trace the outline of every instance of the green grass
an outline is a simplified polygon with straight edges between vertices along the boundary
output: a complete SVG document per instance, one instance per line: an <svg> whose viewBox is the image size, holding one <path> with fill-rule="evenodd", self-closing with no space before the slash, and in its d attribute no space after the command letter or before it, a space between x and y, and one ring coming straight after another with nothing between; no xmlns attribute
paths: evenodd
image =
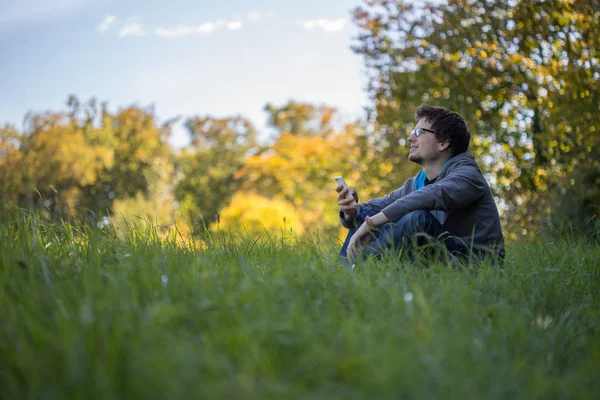
<svg viewBox="0 0 600 400"><path fill-rule="evenodd" d="M412 265L388 258L359 265L352 273L336 260L336 243L325 238L296 242L275 236L242 240L216 234L204 249L184 247L174 239L160 240L155 230L134 228L122 239L103 230L45 223L26 215L0 222L0 398L329 398L524 398L595 398L600 391L600 246L577 241L540 245L509 246L504 268L485 265L458 270L442 265Z"/></svg>

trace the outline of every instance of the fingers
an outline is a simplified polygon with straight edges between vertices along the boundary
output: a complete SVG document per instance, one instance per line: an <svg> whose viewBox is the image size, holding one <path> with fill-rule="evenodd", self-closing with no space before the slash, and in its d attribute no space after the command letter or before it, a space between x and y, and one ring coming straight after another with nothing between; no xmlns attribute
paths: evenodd
<svg viewBox="0 0 600 400"><path fill-rule="evenodd" d="M339 198L339 195L338 197L338 202L348 203L348 204L352 203L354 199L352 197L346 198Z"/></svg>
<svg viewBox="0 0 600 400"><path fill-rule="evenodd" d="M354 260L354 253L355 241L353 240L351 240L348 246L347 251L347 258L351 261L353 262Z"/></svg>
<svg viewBox="0 0 600 400"><path fill-rule="evenodd" d="M345 198L345 194L346 196L349 190L345 189L339 194L338 199L338 204L340 208L342 211L349 210L355 210L357 206L357 204L351 204L356 200L353 197Z"/></svg>
<svg viewBox="0 0 600 400"><path fill-rule="evenodd" d="M336 186L336 190L339 194L338 195L338 204L341 211L348 215L355 215L357 208L357 204L352 204L357 198L356 192L349 189L341 185ZM346 198L347 194L351 193L353 197Z"/></svg>
<svg viewBox="0 0 600 400"><path fill-rule="evenodd" d="M352 201L352 199L349 200L346 199L338 201L338 203L340 210L349 215L353 215L356 213L358 205L354 204L354 205L350 204Z"/></svg>
<svg viewBox="0 0 600 400"><path fill-rule="evenodd" d="M347 256L350 260L350 261L354 262L356 257L357 248L358 242L362 239L358 236L361 234L357 231L353 236L350 241L347 250Z"/></svg>
<svg viewBox="0 0 600 400"><path fill-rule="evenodd" d="M347 248L346 254L350 261L354 262L357 256L359 249L359 245L365 246L371 241L372 237L367 227L366 229L364 223L354 234L351 238Z"/></svg>
<svg viewBox="0 0 600 400"><path fill-rule="evenodd" d="M338 201L345 199L348 193L348 188L342 187L344 186L339 185L336 189L336 191L338 191ZM339 188L341 190L338 190Z"/></svg>
<svg viewBox="0 0 600 400"><path fill-rule="evenodd" d="M337 202L341 209L342 207L349 208L357 207L357 205L353 205L351 200L349 201L345 200L341 200Z"/></svg>

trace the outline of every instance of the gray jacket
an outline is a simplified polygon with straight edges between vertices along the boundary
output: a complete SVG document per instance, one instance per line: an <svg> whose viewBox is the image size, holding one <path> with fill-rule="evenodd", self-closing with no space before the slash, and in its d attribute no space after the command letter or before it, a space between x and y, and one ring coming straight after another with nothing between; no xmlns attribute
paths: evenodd
<svg viewBox="0 0 600 400"><path fill-rule="evenodd" d="M417 176L409 178L402 187L381 198L373 199L358 205L358 212L367 209L382 213L393 223L410 212L417 210L429 210L452 236L459 246L467 252L471 248L479 259L488 254L504 258L504 241L498 211L488 184L473 156L468 153L462 153L448 160L436 181L417 190L415 187ZM356 225L356 219L345 220L341 218L342 225L348 228Z"/></svg>

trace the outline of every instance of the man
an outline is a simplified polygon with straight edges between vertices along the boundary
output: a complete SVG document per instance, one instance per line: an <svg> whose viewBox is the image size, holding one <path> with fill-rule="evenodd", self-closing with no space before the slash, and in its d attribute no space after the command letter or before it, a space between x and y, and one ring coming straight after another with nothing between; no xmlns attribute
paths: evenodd
<svg viewBox="0 0 600 400"><path fill-rule="evenodd" d="M349 189L337 186L341 224L350 230L339 254L354 262L359 251L363 256L380 256L385 249L403 250L407 251L432 241L444 245L448 253L457 258L481 260L487 257L500 262L504 257L504 241L497 208L487 182L473 156L467 152L470 136L466 123L460 115L444 108L424 104L417 108L415 115L418 122L408 138L410 146L409 160L421 165L423 169L415 176L407 180L403 186L389 194L357 205L352 205L352 199L345 199ZM354 191L353 195L358 201L358 196Z"/></svg>

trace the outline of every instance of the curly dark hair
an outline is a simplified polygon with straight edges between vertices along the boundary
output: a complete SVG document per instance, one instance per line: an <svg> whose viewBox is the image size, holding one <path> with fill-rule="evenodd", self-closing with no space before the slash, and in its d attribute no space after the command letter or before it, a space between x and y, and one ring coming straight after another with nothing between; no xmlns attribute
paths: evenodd
<svg viewBox="0 0 600 400"><path fill-rule="evenodd" d="M416 109L415 116L417 121L423 118L430 122L433 130L438 142L448 141L453 154L453 156L467 151L470 140L470 133L464 118L458 114L443 107L436 107L426 104L422 104Z"/></svg>

